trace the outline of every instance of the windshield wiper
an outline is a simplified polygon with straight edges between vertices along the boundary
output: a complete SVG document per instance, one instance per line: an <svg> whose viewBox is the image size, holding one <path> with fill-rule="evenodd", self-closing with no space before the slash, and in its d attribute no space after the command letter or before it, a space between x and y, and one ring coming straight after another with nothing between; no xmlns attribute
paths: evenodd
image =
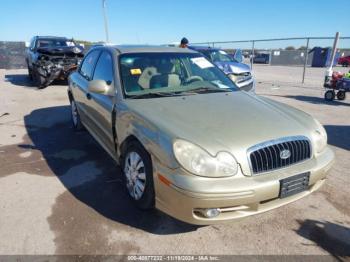
<svg viewBox="0 0 350 262"><path fill-rule="evenodd" d="M133 95L127 95L127 98L136 99L150 98L167 97L176 96L180 95L172 92L156 92L154 93L149 93Z"/></svg>
<svg viewBox="0 0 350 262"><path fill-rule="evenodd" d="M203 93L220 92L232 92L232 90L227 88L208 87L200 87L192 89L191 89L185 92L192 93Z"/></svg>

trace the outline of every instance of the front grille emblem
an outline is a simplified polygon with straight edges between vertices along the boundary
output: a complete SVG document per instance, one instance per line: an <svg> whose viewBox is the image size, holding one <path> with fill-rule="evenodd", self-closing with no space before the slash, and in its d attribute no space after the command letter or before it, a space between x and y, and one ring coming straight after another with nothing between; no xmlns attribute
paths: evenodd
<svg viewBox="0 0 350 262"><path fill-rule="evenodd" d="M291 154L290 150L286 149L285 149L281 151L280 154L280 158L284 160L289 158L291 155Z"/></svg>

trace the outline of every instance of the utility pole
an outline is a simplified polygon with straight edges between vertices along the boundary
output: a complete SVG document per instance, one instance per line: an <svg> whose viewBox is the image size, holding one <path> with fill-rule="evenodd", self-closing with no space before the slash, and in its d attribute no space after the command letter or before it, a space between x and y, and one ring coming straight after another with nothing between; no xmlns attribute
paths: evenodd
<svg viewBox="0 0 350 262"><path fill-rule="evenodd" d="M332 70L335 57L337 52L337 48L339 40L339 32L336 32L336 35L334 39L333 47L331 57L331 63L329 69Z"/></svg>
<svg viewBox="0 0 350 262"><path fill-rule="evenodd" d="M108 24L106 10L106 0L102 0L102 6L104 19L104 23L106 38L106 43L109 43L109 39Z"/></svg>
<svg viewBox="0 0 350 262"><path fill-rule="evenodd" d="M325 73L325 84L330 81L331 78L333 73L333 64L336 54L339 38L339 32L336 32L336 34L334 40L333 47L332 51L330 64L328 68Z"/></svg>

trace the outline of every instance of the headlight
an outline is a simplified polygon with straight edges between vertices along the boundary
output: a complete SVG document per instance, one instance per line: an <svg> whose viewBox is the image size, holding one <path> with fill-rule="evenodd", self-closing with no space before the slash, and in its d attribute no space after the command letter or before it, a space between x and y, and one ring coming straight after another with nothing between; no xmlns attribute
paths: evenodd
<svg viewBox="0 0 350 262"><path fill-rule="evenodd" d="M236 82L238 80L238 76L237 76L233 74L229 74L230 79L234 82Z"/></svg>
<svg viewBox="0 0 350 262"><path fill-rule="evenodd" d="M312 134L314 146L316 153L321 153L325 148L327 144L327 134L324 128L320 123L319 121L315 120L316 124L317 124L317 128Z"/></svg>
<svg viewBox="0 0 350 262"><path fill-rule="evenodd" d="M77 47L75 47L74 46L73 51L75 54L81 53L81 49Z"/></svg>
<svg viewBox="0 0 350 262"><path fill-rule="evenodd" d="M174 153L177 160L181 166L189 172L196 175L200 176L209 177L223 177L232 176L236 174L238 170L238 165L234 157L230 154L226 152L220 152L214 157L207 152L203 149L198 146L186 141L182 140L176 140L173 146Z"/></svg>

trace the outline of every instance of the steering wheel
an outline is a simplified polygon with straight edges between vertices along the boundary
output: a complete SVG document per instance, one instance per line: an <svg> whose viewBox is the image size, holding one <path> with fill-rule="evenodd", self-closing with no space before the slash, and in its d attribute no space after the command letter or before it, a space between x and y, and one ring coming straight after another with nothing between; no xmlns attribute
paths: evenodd
<svg viewBox="0 0 350 262"><path fill-rule="evenodd" d="M185 84L190 84L196 81L203 81L203 78L199 76L191 76L186 79L185 80Z"/></svg>

